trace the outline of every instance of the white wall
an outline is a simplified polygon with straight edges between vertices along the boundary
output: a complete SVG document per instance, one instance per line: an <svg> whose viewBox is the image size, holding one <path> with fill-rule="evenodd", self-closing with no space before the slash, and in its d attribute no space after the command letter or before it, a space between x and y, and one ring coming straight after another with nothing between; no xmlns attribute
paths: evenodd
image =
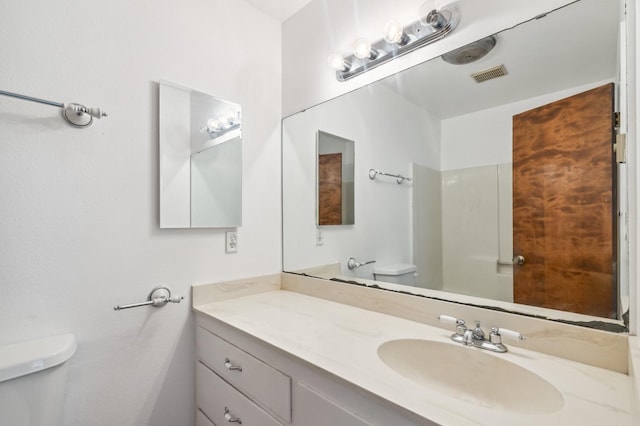
<svg viewBox="0 0 640 426"><path fill-rule="evenodd" d="M0 18L0 89L66 102L79 102L102 107L110 115L81 131L67 126L55 108L0 96L0 344L66 332L74 333L79 341L78 351L72 359L63 425L186 426L194 424L193 323L189 299L190 285L280 271L280 200L279 157L281 89L280 24L240 0L164 2L118 0L107 2L27 0L22 2L3 2ZM225 256L223 230L160 230L158 226L158 79L166 79L243 105L243 225L239 230L239 253ZM182 304L114 312L113 305L144 300L152 287L164 283L186 298Z"/></svg>
<svg viewBox="0 0 640 426"><path fill-rule="evenodd" d="M640 261L640 253L638 249L638 242L640 238L640 228L638 224L638 213L640 209L640 199L637 192L640 185L640 175L637 170L640 163L640 152L637 148L638 129L640 128L640 111L637 107L638 95L638 80L637 73L640 68L640 46L637 42L638 32L638 23L640 19L640 10L635 0L630 0L627 5L627 42L628 86L627 113L629 118L627 123L629 140L627 157L628 159L629 197L628 201L629 211L628 219L629 227L629 291L631 304L630 309L630 333L637 335L640 328L640 316L637 312L640 308L640 291L638 283L638 265Z"/></svg>
<svg viewBox="0 0 640 426"><path fill-rule="evenodd" d="M510 199L504 200L504 191L499 193L499 188L507 185L498 185L504 174L499 172L499 166L495 164L487 166L450 170L442 172L442 226L443 290L508 302L513 302L511 268L498 267L497 261L501 260L500 255L506 241L510 252L512 245L511 238L502 238L500 231L501 219L499 215L501 204L511 208L510 185L508 189ZM509 169L509 165L501 165ZM509 229L512 221L508 221Z"/></svg>
<svg viewBox="0 0 640 426"><path fill-rule="evenodd" d="M443 288L442 229L442 178L439 170L421 166L414 162L413 167L412 215L413 237L413 262L417 268L418 279L416 281L420 287L438 290Z"/></svg>
<svg viewBox="0 0 640 426"><path fill-rule="evenodd" d="M338 82L327 64L327 56L333 52L348 54L352 49L353 42L359 37L366 37L372 40L380 39L385 23L392 18L407 24L416 20L419 8L425 0L312 0L306 7L283 24L283 111L286 116L395 73L399 71L486 36L498 32L543 13L571 2L573 0L540 0L535 2L527 0L459 0L455 2L463 15L457 29L444 39L388 63L346 82Z"/></svg>
<svg viewBox="0 0 640 426"><path fill-rule="evenodd" d="M379 176L374 180L369 179L368 171L372 168L389 173L411 174L411 164L419 158L422 164L435 169L439 167L440 122L385 87L363 89L350 96L336 99L312 109L287 118L283 125L283 161L289 166L283 171L284 223L285 270L295 270L339 262L347 274L345 266L348 257L355 257L358 261L375 260L380 264L399 263L410 263L412 259L411 207L411 183L398 184L394 178ZM317 129L354 141L355 163L355 225L320 227L324 242L322 246L316 246L316 156L315 140ZM373 265L354 270L357 276L371 278ZM420 126L384 125L379 123L403 123L407 121L420 123Z"/></svg>

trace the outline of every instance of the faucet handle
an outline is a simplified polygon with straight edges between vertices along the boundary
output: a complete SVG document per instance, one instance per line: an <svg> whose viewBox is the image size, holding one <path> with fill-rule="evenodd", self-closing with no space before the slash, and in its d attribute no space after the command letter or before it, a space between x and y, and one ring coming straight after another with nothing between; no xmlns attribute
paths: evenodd
<svg viewBox="0 0 640 426"><path fill-rule="evenodd" d="M454 324L458 324L458 321L462 321L463 325L464 324L464 320L460 320L454 317L446 315L439 315L438 318L439 321L443 323Z"/></svg>
<svg viewBox="0 0 640 426"><path fill-rule="evenodd" d="M504 328L501 328L493 327L491 332L491 336L502 336L515 340L524 340L527 338L519 332Z"/></svg>
<svg viewBox="0 0 640 426"><path fill-rule="evenodd" d="M462 330L460 333L461 335L466 329L465 321L461 319L458 319L454 317L446 315L438 315L438 320L443 323L451 324L455 324L456 325L458 330Z"/></svg>
<svg viewBox="0 0 640 426"><path fill-rule="evenodd" d="M439 315L438 320L443 323L454 324L456 325L456 332L451 336L452 340L456 341L461 343L464 335L467 330L464 320L453 317L446 315Z"/></svg>

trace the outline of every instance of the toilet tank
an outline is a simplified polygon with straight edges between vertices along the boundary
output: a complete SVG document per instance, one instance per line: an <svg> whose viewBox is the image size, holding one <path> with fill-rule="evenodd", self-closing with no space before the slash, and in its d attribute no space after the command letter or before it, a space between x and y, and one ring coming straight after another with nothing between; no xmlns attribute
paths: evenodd
<svg viewBox="0 0 640 426"><path fill-rule="evenodd" d="M15 426L60 426L61 416L67 379L67 362L75 352L77 345L74 334L66 334L0 346L0 424Z"/></svg>
<svg viewBox="0 0 640 426"><path fill-rule="evenodd" d="M383 265L378 266L373 269L374 279L378 281L416 286L416 266L411 264L397 263L399 264Z"/></svg>

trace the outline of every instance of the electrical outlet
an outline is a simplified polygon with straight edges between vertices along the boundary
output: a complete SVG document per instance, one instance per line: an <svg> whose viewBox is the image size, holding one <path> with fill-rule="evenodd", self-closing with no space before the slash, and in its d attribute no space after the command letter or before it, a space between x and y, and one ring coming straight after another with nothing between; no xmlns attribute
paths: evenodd
<svg viewBox="0 0 640 426"><path fill-rule="evenodd" d="M316 245L319 246L323 245L324 243L323 233L322 230L318 229L316 231Z"/></svg>
<svg viewBox="0 0 640 426"><path fill-rule="evenodd" d="M225 234L225 252L228 253L236 253L238 249L238 240L237 231L227 231Z"/></svg>

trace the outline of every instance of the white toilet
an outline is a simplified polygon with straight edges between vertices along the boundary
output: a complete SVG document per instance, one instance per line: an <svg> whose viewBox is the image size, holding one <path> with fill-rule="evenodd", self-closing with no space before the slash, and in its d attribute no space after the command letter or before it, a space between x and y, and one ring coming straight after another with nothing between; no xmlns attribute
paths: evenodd
<svg viewBox="0 0 640 426"><path fill-rule="evenodd" d="M374 279L378 281L408 285L415 286L417 285L416 278L417 272L416 274L417 269L415 265L399 263L397 264L383 265L377 266L373 269Z"/></svg>
<svg viewBox="0 0 640 426"><path fill-rule="evenodd" d="M0 424L15 426L59 426L61 417L67 378L67 362L78 348L74 334L66 334L2 346L0 346Z"/></svg>

